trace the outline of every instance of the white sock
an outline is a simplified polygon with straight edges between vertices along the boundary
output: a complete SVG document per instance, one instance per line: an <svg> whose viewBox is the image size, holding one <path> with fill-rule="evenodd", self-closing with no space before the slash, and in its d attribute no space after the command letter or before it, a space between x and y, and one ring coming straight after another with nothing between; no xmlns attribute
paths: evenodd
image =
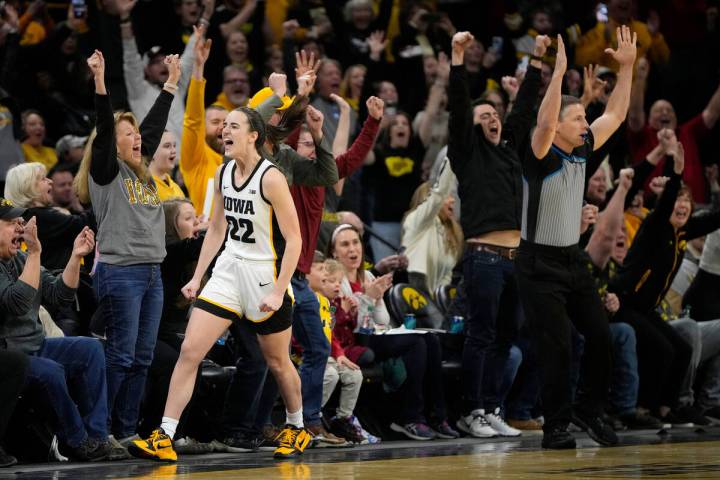
<svg viewBox="0 0 720 480"><path fill-rule="evenodd" d="M297 428L304 428L303 417L303 412L302 407L298 412L292 413L286 410L286 424L294 426Z"/></svg>
<svg viewBox="0 0 720 480"><path fill-rule="evenodd" d="M168 417L162 416L162 422L160 427L164 430L165 434L169 436L172 440L174 438L179 421L175 419Z"/></svg>

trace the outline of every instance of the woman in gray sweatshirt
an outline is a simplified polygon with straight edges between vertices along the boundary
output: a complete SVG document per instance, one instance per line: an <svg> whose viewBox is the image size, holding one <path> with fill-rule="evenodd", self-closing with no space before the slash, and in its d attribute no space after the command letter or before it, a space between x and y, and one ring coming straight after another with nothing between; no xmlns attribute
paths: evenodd
<svg viewBox="0 0 720 480"><path fill-rule="evenodd" d="M112 434L121 441L135 435L140 403L157 336L163 302L163 290L160 266L166 254L165 241L164 215L154 182L147 167L147 160L156 151L166 125L169 112L180 75L180 65L176 54L165 58L170 72L168 81L140 126L131 112L113 114L104 81L105 63L102 53L97 51L87 60L95 80L96 129L91 134L75 183L79 198L84 203L91 202L98 226L98 258L95 269L94 283L99 303L99 310L106 322L106 355L108 390L108 406Z"/></svg>

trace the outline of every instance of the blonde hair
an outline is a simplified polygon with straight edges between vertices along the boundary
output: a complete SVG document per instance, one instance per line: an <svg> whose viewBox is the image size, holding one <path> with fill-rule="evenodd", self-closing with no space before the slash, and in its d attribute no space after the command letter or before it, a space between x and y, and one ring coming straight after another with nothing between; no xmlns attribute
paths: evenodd
<svg viewBox="0 0 720 480"><path fill-rule="evenodd" d="M340 262L331 258L327 258L324 263L325 269L328 275L333 275L339 272L344 274L344 268Z"/></svg>
<svg viewBox="0 0 720 480"><path fill-rule="evenodd" d="M19 207L27 208L32 207L35 199L39 196L39 192L36 187L37 181L43 178L47 175L47 171L44 165L38 162L31 162L18 165L7 171L6 180L4 191L4 197L12 202Z"/></svg>
<svg viewBox="0 0 720 480"><path fill-rule="evenodd" d="M94 128L89 136L85 146L83 156L78 171L73 182L73 186L80 201L85 204L90 203L89 184L89 173L92 160L92 148L97 135L97 128ZM115 112L114 117L113 134L119 123L125 121L131 124L136 131L139 131L139 123L134 115L130 112ZM138 169L131 167L141 181L145 181L149 178L147 165L150 161L144 156Z"/></svg>
<svg viewBox="0 0 720 480"><path fill-rule="evenodd" d="M444 228L446 245L454 254L459 259L463 251L464 237L461 226L454 216L449 217L451 218L441 219ZM405 214L403 220L420 205L427 200L430 194L430 182L424 182L415 191L411 199L410 208Z"/></svg>
<svg viewBox="0 0 720 480"><path fill-rule="evenodd" d="M344 98L350 98L351 92L350 80L354 70L359 69L363 70L366 75L367 71L367 67L362 64L355 64L347 68L344 75L340 85L340 95Z"/></svg>

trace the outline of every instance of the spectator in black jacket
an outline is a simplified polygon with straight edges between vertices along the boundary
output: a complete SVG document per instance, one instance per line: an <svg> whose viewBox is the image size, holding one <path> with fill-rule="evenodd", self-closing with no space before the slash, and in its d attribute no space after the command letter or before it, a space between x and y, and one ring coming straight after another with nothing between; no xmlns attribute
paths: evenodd
<svg viewBox="0 0 720 480"><path fill-rule="evenodd" d="M522 200L521 167L519 152L527 142L528 133L534 120L533 113L540 82L540 61L550 40L540 35L536 41L535 54L518 95L516 104L503 125L494 106L486 100L471 104L467 72L464 63L464 52L475 41L470 33L462 32L453 36L449 94L449 108L450 112L448 156L459 183L459 196L462 202L461 223L467 244L463 265L465 283L468 289L469 310L467 315L466 338L463 356L464 384L464 407L457 427L475 437L516 436L522 432L506 425L500 414L497 388L504 373L511 345L517 334L522 319L515 281L513 258L520 241Z"/></svg>
<svg viewBox="0 0 720 480"><path fill-rule="evenodd" d="M677 424L687 423L690 412L677 410L680 390L691 360L692 347L685 342L672 327L659 316L656 310L668 290L681 265L688 241L710 233L720 227L720 209L706 215L691 216L693 206L691 191L686 187L681 187L681 178L684 167L684 151L681 143L675 141L668 151L673 160L673 170L655 209L645 218L621 267L610 283L610 290L617 294L621 302L618 318L634 327L636 332L640 376L643 380L640 387L640 402L666 423Z"/></svg>

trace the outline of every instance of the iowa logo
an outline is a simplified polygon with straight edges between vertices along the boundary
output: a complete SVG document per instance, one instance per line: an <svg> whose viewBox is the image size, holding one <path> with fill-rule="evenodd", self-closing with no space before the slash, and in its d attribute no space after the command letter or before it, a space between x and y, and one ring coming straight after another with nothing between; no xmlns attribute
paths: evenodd
<svg viewBox="0 0 720 480"><path fill-rule="evenodd" d="M394 177L398 177L409 174L413 171L414 162L411 158L405 157L394 156L390 156L385 159L385 163L388 171L390 175Z"/></svg>
<svg viewBox="0 0 720 480"><path fill-rule="evenodd" d="M402 295L407 305L409 305L413 311L418 311L425 307L428 303L426 298L420 293L412 287L405 287L402 291Z"/></svg>

